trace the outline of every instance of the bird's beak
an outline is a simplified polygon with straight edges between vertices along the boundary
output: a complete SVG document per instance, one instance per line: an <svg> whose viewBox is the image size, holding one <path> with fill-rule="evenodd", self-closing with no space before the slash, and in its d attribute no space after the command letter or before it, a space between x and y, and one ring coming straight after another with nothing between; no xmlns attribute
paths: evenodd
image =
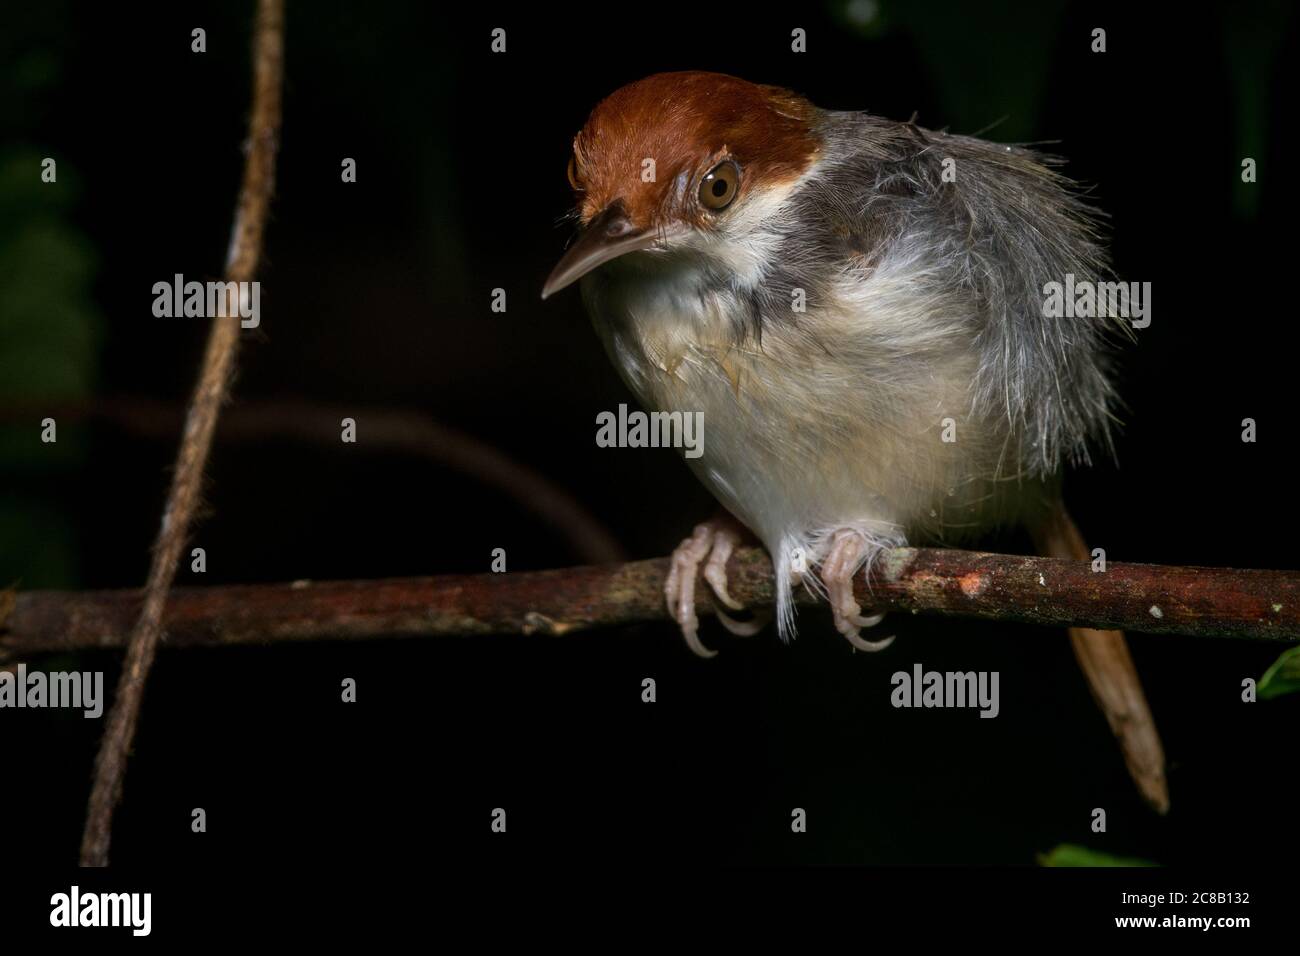
<svg viewBox="0 0 1300 956"><path fill-rule="evenodd" d="M647 249L656 242L656 231L638 229L629 221L621 202L616 201L592 219L553 269L542 290L542 300L566 287L602 264L630 252Z"/></svg>

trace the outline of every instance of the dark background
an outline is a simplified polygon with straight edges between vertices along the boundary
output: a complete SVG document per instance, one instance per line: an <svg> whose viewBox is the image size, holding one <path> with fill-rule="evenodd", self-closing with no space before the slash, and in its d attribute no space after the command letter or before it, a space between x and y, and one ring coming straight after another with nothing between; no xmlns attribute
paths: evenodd
<svg viewBox="0 0 1300 956"><path fill-rule="evenodd" d="M1294 179L1289 168L1296 33L1290 6L1259 3L1173 15L1094 5L918 3L841 4L563 5L535 10L317 1L290 3L282 152L263 269L262 329L246 335L233 403L309 401L350 409L361 424L358 445L217 439L197 544L208 551L205 576L182 567L177 585L486 572L493 547L506 548L511 572L580 562L567 539L476 479L424 457L366 448L366 412L385 405L414 409L496 446L576 495L635 558L666 554L715 505L671 452L596 448L594 415L630 399L600 350L574 292L541 303L540 285L564 246L568 146L593 104L617 86L656 71L705 68L790 87L822 106L883 114L1010 142L1048 141L1109 217L1118 276L1153 283L1153 323L1124 354L1118 462L1070 475L1066 497L1089 542L1117 561L1294 568ZM881 655L854 655L821 614L805 612L798 641L728 639L712 621L702 631L720 657L697 661L669 625L548 640L518 637L162 651L149 686L114 838L113 862L284 860L577 860L1028 864L1062 842L1169 864L1269 861L1290 832L1296 698L1243 705L1239 686L1276 658L1277 646L1133 634L1130 641L1170 757L1171 814L1161 820L1142 806L1061 633L995 623L891 618L896 644ZM123 397L186 401L207 331L205 322L151 316L154 281L218 277L244 158L252 3L201 3L130 14L118 5L50 2L5 14L0 196L0 400L7 406L99 404ZM93 417L61 421L58 446L41 446L33 420L0 425L0 580L27 588L136 587L144 579L178 433L147 435ZM7 853L74 861L100 723L59 711L0 713L0 811ZM919 661L928 669L999 670L1002 715L892 709L889 676ZM31 661L51 669L100 668L115 687L117 653ZM39 184L41 157L58 159L58 186ZM491 808L507 808L509 834L489 833ZM359 703L339 703L342 678L358 680ZM1240 182L1241 157L1258 160L1258 183ZM1108 833L1090 833L1091 808L1108 810ZM808 833L790 834L794 806L809 811ZM358 183L340 183L341 158L357 159ZM507 28L507 54L488 52L495 26ZM207 809L208 833L190 833L192 808ZM190 53L192 27L207 29L207 53ZM792 28L808 30L808 53L790 52ZM1089 52L1095 26L1107 29L1107 53ZM658 681L658 703L639 700L645 676ZM1244 417L1258 421L1258 443L1240 441ZM494 287L507 289L508 312L489 310Z"/></svg>

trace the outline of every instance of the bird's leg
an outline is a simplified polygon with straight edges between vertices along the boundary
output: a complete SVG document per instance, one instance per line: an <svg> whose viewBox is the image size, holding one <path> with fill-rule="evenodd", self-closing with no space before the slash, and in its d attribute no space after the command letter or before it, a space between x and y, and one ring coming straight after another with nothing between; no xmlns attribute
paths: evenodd
<svg viewBox="0 0 1300 956"><path fill-rule="evenodd" d="M851 530L843 529L832 535L830 548L821 564L820 577L826 589L837 629L855 648L865 651L879 651L889 646L895 639L891 636L878 641L867 641L861 637L861 629L875 626L884 618L883 613L864 617L854 594L853 581L868 546L861 535Z"/></svg>
<svg viewBox="0 0 1300 956"><path fill-rule="evenodd" d="M671 557L669 573L665 585L665 594L670 612L679 625L687 644L697 655L707 658L717 655L701 643L698 636L699 621L695 611L695 589L696 577L703 563L703 575L719 604L733 610L743 610L744 606L729 595L726 568L726 563L736 545L741 542L743 530L730 516L710 520L696 526L691 535L680 544ZM748 622L737 621L725 614L719 606L714 610L719 620L730 632L739 636L752 636L764 627L770 616L765 615Z"/></svg>

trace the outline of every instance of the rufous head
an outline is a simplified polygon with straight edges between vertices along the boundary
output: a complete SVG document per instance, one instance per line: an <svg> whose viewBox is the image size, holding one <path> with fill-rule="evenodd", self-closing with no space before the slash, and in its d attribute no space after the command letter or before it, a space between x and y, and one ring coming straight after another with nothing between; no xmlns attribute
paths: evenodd
<svg viewBox="0 0 1300 956"><path fill-rule="evenodd" d="M660 73L622 87L597 105L575 140L568 170L582 232L549 276L542 293L544 299L606 262L629 253L665 248L674 241L718 231L759 198L798 179L816 159L819 142L813 127L816 110L807 100L785 90L713 72Z"/></svg>

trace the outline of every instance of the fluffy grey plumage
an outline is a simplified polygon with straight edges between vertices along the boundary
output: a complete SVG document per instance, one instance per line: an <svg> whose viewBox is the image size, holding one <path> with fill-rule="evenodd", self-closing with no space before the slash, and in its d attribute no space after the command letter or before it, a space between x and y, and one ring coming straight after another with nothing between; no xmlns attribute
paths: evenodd
<svg viewBox="0 0 1300 956"><path fill-rule="evenodd" d="M1070 320L1043 317L1044 285L1072 273L1078 281L1096 281L1107 271L1104 254L1096 239L1096 213L1081 201L1071 183L1052 169L1058 160L1026 149L928 130L859 113L825 113L821 124L831 157L789 199L796 212L785 225L765 280L742 295L747 307L736 336L761 335L765 322L799 320L790 310L792 289L805 288L809 309L820 307L841 272L882 260L894 245L914 245L916 257L939 266L923 273L929 286L917 296L955 296L975 306L965 310L980 358L971 393L973 414L991 422L1005 416L1011 463L1029 477L1051 476L1063 462L1088 462L1089 445L1109 445L1109 423L1115 398L1107 374L1107 334L1126 327L1107 318ZM957 182L942 182L944 159L952 159Z"/></svg>

